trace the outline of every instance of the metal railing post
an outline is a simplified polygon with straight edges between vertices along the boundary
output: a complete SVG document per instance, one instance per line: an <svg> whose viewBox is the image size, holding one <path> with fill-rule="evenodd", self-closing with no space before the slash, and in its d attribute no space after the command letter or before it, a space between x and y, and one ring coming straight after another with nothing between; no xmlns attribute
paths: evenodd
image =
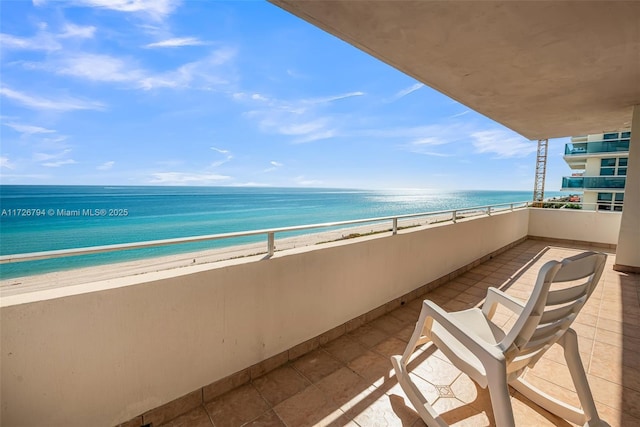
<svg viewBox="0 0 640 427"><path fill-rule="evenodd" d="M268 254L269 256L273 256L274 255L275 247L275 233L273 232L269 232L268 235Z"/></svg>
<svg viewBox="0 0 640 427"><path fill-rule="evenodd" d="M397 218L393 218L392 234L395 235L397 234L398 224L398 220Z"/></svg>

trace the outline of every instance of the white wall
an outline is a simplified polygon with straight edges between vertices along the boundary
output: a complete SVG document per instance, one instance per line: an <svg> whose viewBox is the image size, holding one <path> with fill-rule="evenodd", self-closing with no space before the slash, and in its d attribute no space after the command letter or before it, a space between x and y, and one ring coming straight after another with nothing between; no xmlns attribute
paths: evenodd
<svg viewBox="0 0 640 427"><path fill-rule="evenodd" d="M6 427L22 425L112 425L122 422L303 342L476 260L527 235L530 211L523 210L419 230L410 228L396 236L382 235L275 253L272 259L247 258L3 298L1 302L2 400L0 424Z"/></svg>
<svg viewBox="0 0 640 427"><path fill-rule="evenodd" d="M530 208L529 235L539 237L591 242L603 244L617 244L621 218L621 212L615 212L565 209L546 209Z"/></svg>
<svg viewBox="0 0 640 427"><path fill-rule="evenodd" d="M602 155L601 157L591 157L587 158L586 163L585 169L584 176L600 176L601 160Z"/></svg>

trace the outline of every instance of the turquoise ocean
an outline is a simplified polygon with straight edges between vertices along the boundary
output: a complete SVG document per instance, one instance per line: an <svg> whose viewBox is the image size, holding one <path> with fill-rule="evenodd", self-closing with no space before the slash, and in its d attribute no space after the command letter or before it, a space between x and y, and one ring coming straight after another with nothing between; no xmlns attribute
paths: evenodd
<svg viewBox="0 0 640 427"><path fill-rule="evenodd" d="M264 229L472 207L531 200L532 192L524 191L365 190L300 188L93 186L25 186L1 185L0 190L0 255L6 255L183 237ZM266 240L265 236L246 237L188 244L19 263L0 264L0 279L101 264L229 246ZM305 232L276 234L277 239ZM561 196L563 193L548 193L546 197ZM317 233L326 229L314 229L305 233Z"/></svg>

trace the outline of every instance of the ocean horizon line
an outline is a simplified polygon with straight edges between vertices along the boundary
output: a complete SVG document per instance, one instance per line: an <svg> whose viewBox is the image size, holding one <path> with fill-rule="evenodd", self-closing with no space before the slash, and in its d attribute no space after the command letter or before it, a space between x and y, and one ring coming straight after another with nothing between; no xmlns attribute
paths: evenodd
<svg viewBox="0 0 640 427"><path fill-rule="evenodd" d="M99 187L107 189L130 188L230 188L239 189L243 188L252 189L288 189L311 190L321 190L325 189L332 190L376 191L440 191L463 192L530 192L533 196L533 190L523 189L497 189L467 188L447 188L425 187L374 187L328 186L292 186L270 185L267 184L261 185L254 184L250 185L234 184L226 185L193 185L169 184L171 185L149 183L145 184L30 184L0 183L0 187L88 187ZM555 193L560 191L553 190L548 191Z"/></svg>

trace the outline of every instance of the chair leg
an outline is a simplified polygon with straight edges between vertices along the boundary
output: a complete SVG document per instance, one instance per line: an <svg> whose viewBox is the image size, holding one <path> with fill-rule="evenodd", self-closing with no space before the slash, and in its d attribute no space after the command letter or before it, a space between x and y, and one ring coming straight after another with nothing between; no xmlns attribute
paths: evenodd
<svg viewBox="0 0 640 427"><path fill-rule="evenodd" d="M608 424L600 419L594 402L593 397L579 353L577 334L573 329L569 328L558 342L563 347L565 359L569 370L583 411L586 418L585 427L607 426Z"/></svg>
<svg viewBox="0 0 640 427"><path fill-rule="evenodd" d="M408 363L411 356L419 345L425 344L431 341L429 334L432 322L432 319L428 317L424 308L423 308L416 324L414 331L402 356L401 361L405 366ZM426 333L426 336L422 335Z"/></svg>
<svg viewBox="0 0 640 427"><path fill-rule="evenodd" d="M579 355L577 335L573 329L569 328L557 343L563 347L565 359L582 408L574 407L549 395L530 384L521 378L517 378L511 381L510 385L538 405L552 413L575 424L582 425L586 427L599 427L610 426L599 418L582 363Z"/></svg>
<svg viewBox="0 0 640 427"><path fill-rule="evenodd" d="M398 381L409 400L425 423L430 427L448 427L448 425L433 408L419 389L413 382L409 374L407 367L412 356L418 346L431 342L430 332L432 319L427 316L427 312L423 307L411 337L404 352L401 356L391 356L391 361Z"/></svg>
<svg viewBox="0 0 640 427"><path fill-rule="evenodd" d="M568 404L540 390L520 377L518 377L508 383L524 396L539 406L556 415L566 420L578 425L583 425L586 419L583 411Z"/></svg>
<svg viewBox="0 0 640 427"><path fill-rule="evenodd" d="M484 365L487 372L488 385L495 421L497 427L515 427L515 422L510 397L507 379L505 363L498 363Z"/></svg>
<svg viewBox="0 0 640 427"><path fill-rule="evenodd" d="M391 360L398 382L416 411L425 423L430 427L450 427L433 408L419 389L413 382L406 368L402 363L400 356L391 356Z"/></svg>

